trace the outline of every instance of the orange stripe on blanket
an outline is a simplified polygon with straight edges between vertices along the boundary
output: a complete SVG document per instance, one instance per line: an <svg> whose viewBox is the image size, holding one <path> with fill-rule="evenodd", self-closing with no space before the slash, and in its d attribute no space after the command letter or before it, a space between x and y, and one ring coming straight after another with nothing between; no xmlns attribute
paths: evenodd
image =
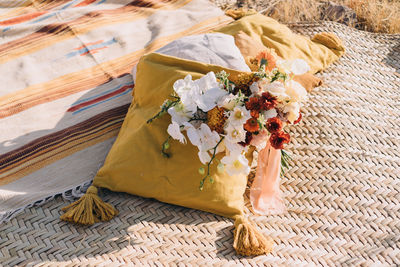
<svg viewBox="0 0 400 267"><path fill-rule="evenodd" d="M47 11L43 11L41 12L30 13L25 15L24 15L11 19L3 21L0 21L0 26L7 26L16 24L31 20L47 13Z"/></svg>
<svg viewBox="0 0 400 267"><path fill-rule="evenodd" d="M136 0L125 6L111 10L104 10L91 12L71 22L59 24L50 24L29 35L13 41L0 45L0 65L18 57L32 53L50 46L54 44L74 37L85 33L102 26L128 22L134 21L152 15L160 10L177 9L192 1L190 0L167 0L171 3L166 3L162 0Z"/></svg>
<svg viewBox="0 0 400 267"><path fill-rule="evenodd" d="M65 75L48 82L31 86L17 92L6 95L0 98L0 119L28 109L31 107L58 99L81 91L84 91L110 81L110 76L117 77L129 73L132 68L138 61L143 54L151 52L180 37L190 34L198 34L207 32L218 27L226 24L232 21L232 17L222 16L207 20L181 32L168 36L157 39L145 48L87 69Z"/></svg>
<svg viewBox="0 0 400 267"><path fill-rule="evenodd" d="M98 41L86 43L83 45L77 48L74 48L74 50L80 50L88 46L99 44L103 42L103 40L98 40Z"/></svg>
<svg viewBox="0 0 400 267"><path fill-rule="evenodd" d="M89 5L97 1L98 0L85 0L76 5L73 7L81 7Z"/></svg>

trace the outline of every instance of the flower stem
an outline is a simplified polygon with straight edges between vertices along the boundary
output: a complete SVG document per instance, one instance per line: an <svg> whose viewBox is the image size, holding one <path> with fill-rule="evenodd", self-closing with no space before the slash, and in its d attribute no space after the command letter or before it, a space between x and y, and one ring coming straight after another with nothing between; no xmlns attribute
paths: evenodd
<svg viewBox="0 0 400 267"><path fill-rule="evenodd" d="M155 115L151 118L147 120L147 123L151 123L153 120L158 118L165 114L168 110L170 108L174 106L180 102L180 99L175 97L177 99L173 101L167 100L169 101L162 106L160 111Z"/></svg>
<svg viewBox="0 0 400 267"><path fill-rule="evenodd" d="M213 153L211 158L207 165L207 173L205 177L200 181L200 190L203 190L205 180L209 177L210 173L210 166L213 161L214 160L216 156L216 152L218 147L222 141L223 141L224 137L221 137L221 138L214 148L213 149Z"/></svg>
<svg viewBox="0 0 400 267"><path fill-rule="evenodd" d="M192 118L187 122L197 121L201 121L205 122L208 120L204 118L205 119L201 118Z"/></svg>

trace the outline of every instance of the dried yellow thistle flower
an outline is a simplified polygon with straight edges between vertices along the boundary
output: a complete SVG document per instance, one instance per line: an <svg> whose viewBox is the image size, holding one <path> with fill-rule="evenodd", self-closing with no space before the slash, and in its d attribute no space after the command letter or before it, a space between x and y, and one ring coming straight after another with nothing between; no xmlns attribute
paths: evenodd
<svg viewBox="0 0 400 267"><path fill-rule="evenodd" d="M207 124L211 130L213 130L221 134L224 132L224 125L227 118L226 118L225 114L225 110L224 108L214 107L213 109L207 112Z"/></svg>

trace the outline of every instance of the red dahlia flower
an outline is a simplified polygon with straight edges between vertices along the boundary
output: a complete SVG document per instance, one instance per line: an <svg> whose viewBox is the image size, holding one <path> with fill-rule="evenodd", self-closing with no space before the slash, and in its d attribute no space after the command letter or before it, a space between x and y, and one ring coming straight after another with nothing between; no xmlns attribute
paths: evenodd
<svg viewBox="0 0 400 267"><path fill-rule="evenodd" d="M277 133L281 131L283 126L282 123L282 122L279 118L275 117L268 119L266 125L265 125L267 130L271 133Z"/></svg>
<svg viewBox="0 0 400 267"><path fill-rule="evenodd" d="M260 111L262 108L261 104L260 103L259 98L255 97L251 97L246 103L245 105L248 110Z"/></svg>
<svg viewBox="0 0 400 267"><path fill-rule="evenodd" d="M255 110L251 110L250 113L250 114L252 117L257 119L258 117L259 119L259 111Z"/></svg>
<svg viewBox="0 0 400 267"><path fill-rule="evenodd" d="M269 110L276 107L277 101L276 97L272 96L269 92L264 92L261 97L260 100L261 105L264 110Z"/></svg>
<svg viewBox="0 0 400 267"><path fill-rule="evenodd" d="M276 149L282 149L284 148L284 144L288 144L290 141L290 135L282 131L280 132L271 134L269 141L270 141L272 147Z"/></svg>

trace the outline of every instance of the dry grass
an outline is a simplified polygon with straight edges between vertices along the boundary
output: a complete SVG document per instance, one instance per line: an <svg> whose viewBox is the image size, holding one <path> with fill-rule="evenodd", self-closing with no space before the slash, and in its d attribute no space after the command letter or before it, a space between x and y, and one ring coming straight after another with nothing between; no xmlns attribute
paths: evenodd
<svg viewBox="0 0 400 267"><path fill-rule="evenodd" d="M400 33L400 0L332 0L333 3L346 5L354 10L357 16L358 23L352 23L350 20L350 25L359 29L375 32L388 33ZM323 0L273 0L269 1L264 1L265 12L280 21L285 23L305 21L334 20L338 20L339 21L343 19L326 14L325 9L326 11L327 1Z"/></svg>
<svg viewBox="0 0 400 267"><path fill-rule="evenodd" d="M388 1L390 0L370 0L366 1L362 0L347 0L347 5L353 9L356 13L358 17L361 22L361 27L366 30L374 32L391 33L400 33L400 1L396 0Z"/></svg>

